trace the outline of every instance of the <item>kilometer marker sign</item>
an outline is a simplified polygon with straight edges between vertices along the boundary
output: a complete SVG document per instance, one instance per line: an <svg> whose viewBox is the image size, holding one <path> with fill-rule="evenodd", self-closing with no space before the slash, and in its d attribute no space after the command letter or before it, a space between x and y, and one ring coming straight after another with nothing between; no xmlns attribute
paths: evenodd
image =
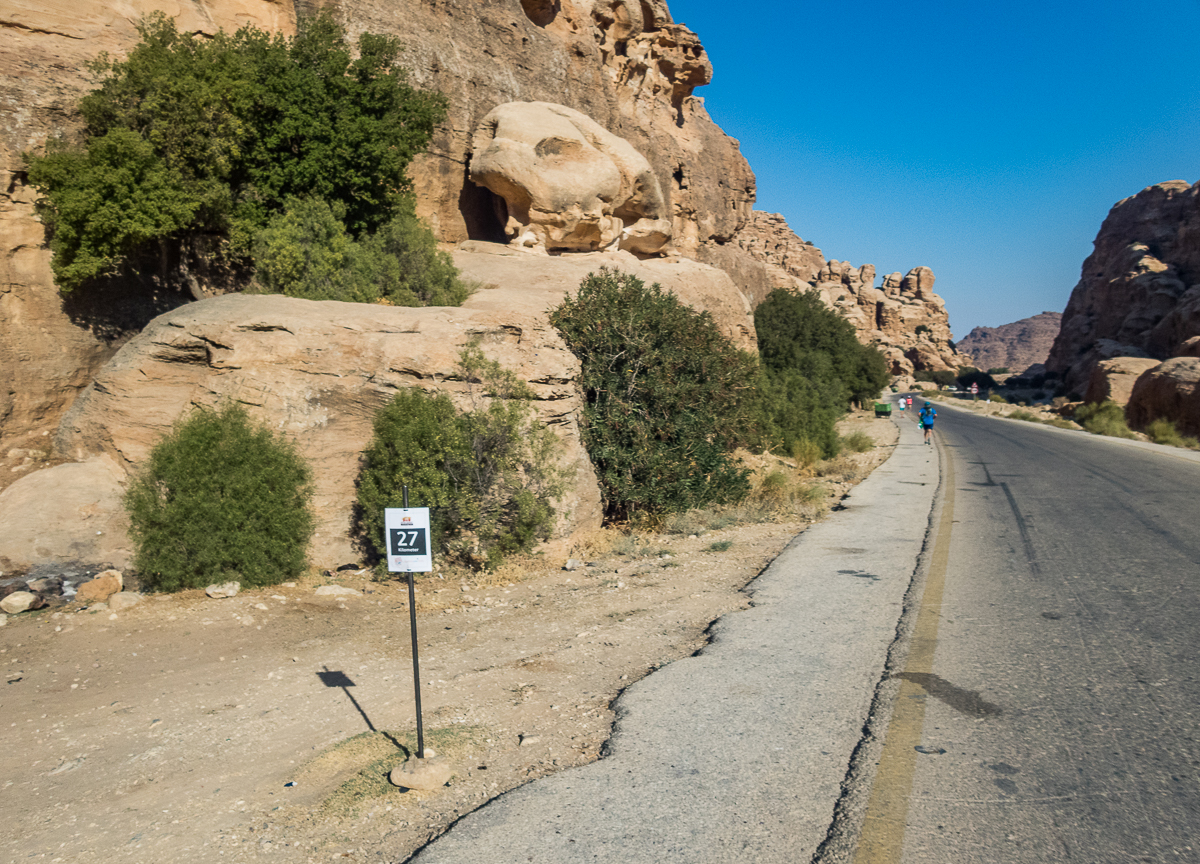
<svg viewBox="0 0 1200 864"><path fill-rule="evenodd" d="M431 572L433 568L430 544L429 508L385 508L385 526L388 572Z"/></svg>

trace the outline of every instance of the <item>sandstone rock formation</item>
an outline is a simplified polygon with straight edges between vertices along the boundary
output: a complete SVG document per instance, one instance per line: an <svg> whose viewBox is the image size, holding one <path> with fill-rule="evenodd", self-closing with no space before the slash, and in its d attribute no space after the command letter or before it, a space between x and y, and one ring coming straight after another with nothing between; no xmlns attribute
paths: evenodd
<svg viewBox="0 0 1200 864"><path fill-rule="evenodd" d="M1176 357L1168 360L1141 375L1135 384L1126 409L1127 420L1132 428L1142 429L1156 419L1164 418L1173 422L1182 434L1200 438L1200 357Z"/></svg>
<svg viewBox="0 0 1200 864"><path fill-rule="evenodd" d="M419 210L444 242L504 239L492 192L468 179L472 137L483 118L497 106L514 102L553 102L578 110L647 158L660 185L662 213L670 223L676 248L690 258L702 244L727 242L749 217L755 180L737 145L712 122L693 90L711 79L712 68L696 35L673 21L663 0L510 0L502 3L466 0L447 5L408 0L377 4L346 0L334 12L353 36L365 30L396 35L406 47L405 61L417 85L439 90L450 99L449 115L429 151L411 167ZM39 0L23 0L5 11L0 51L0 259L0 367L8 372L0 389L0 438L8 447L25 444L23 437L54 426L80 389L129 336L154 315L191 298L136 296L136 303L154 306L113 318L111 298L63 302L54 287L42 227L33 214L33 191L26 186L20 152L39 147L48 137L79 133L74 106L91 85L85 64L104 50L118 57L136 42L136 17L159 9L175 17L180 30L208 34L249 24L284 33L294 32L297 8L310 12L322 5L303 7L264 0L216 0L185 6L142 0L132 6L110 7L87 0L68 8Z"/></svg>
<svg viewBox="0 0 1200 864"><path fill-rule="evenodd" d="M1062 326L1047 362L1047 368L1063 377L1068 387L1081 392L1095 364L1105 356L1144 355L1163 360L1180 352L1188 339L1200 334L1200 184L1173 181L1152 186L1116 204L1103 222L1063 316Z"/></svg>
<svg viewBox="0 0 1200 864"><path fill-rule="evenodd" d="M470 167L470 180L493 191L505 233L514 245L539 250L598 251L619 244L621 249L648 254L659 253L670 240L672 229L659 183L646 159L624 140L608 132L582 113L550 102L501 104L484 118L474 136Z"/></svg>
<svg viewBox="0 0 1200 864"><path fill-rule="evenodd" d="M724 272L688 260L638 259L626 252L547 257L496 244L475 243L455 254L456 264L469 276L488 282L463 308L406 308L299 300L278 296L230 295L194 303L161 316L120 350L73 406L59 427L58 451L82 462L34 472L0 494L0 519L11 500L27 530L0 533L0 557L19 567L54 559L62 549L79 558L79 545L99 542L94 529L123 521L116 481L105 474L106 505L93 504L93 521L62 521L63 500L46 483L61 474L76 478L84 490L96 484L78 475L87 465L119 466L118 476L136 471L160 437L194 405L214 405L224 398L239 401L256 417L293 438L315 471L318 530L310 558L325 567L359 559L349 534L360 455L369 442L374 414L400 386L445 391L462 404L468 388L455 371L458 351L472 339L481 339L484 353L516 371L536 391L541 417L565 440L564 463L572 469L573 482L559 505L558 538L587 533L600 525L600 499L592 466L578 439L578 363L546 320L546 312L590 272L610 265L663 285L697 308L710 310L721 329L744 348L754 344L749 309ZM37 545L37 524L52 524L73 535ZM87 553L124 563L129 552L105 547Z"/></svg>
<svg viewBox="0 0 1200 864"><path fill-rule="evenodd" d="M856 269L847 262L825 260L821 250L794 233L781 215L755 211L750 222L735 235L734 250L704 247L700 251L700 258L728 270L755 306L777 287L800 292L816 288L826 304L854 324L860 342L877 346L887 358L893 375L906 376L917 370L955 369L960 361L953 344L943 300L932 290L935 278L930 268L918 267L903 275L895 272L884 277L877 289L874 265L866 264Z"/></svg>
<svg viewBox="0 0 1200 864"><path fill-rule="evenodd" d="M956 343L956 350L978 368L985 371L994 368L1006 368L1014 374L1023 372L1035 364L1044 364L1060 328L1062 317L1061 313L1046 311L1041 314L997 327L976 327L965 337Z"/></svg>
<svg viewBox="0 0 1200 864"><path fill-rule="evenodd" d="M119 567L127 566L131 552L127 535L128 521L121 506L122 484L126 473L114 462L104 456L42 469L25 476L0 493L0 567L0 571L22 570L33 564L83 562L107 562Z"/></svg>
<svg viewBox="0 0 1200 864"><path fill-rule="evenodd" d="M108 363L66 416L58 436L59 450L78 459L104 453L130 473L143 463L155 443L193 405L214 405L227 398L245 404L252 415L293 438L314 470L317 531L310 559L327 566L359 559L348 537L360 455L370 441L372 417L400 386L447 390L461 399L468 386L456 376L457 351L472 338L482 338L484 353L516 371L536 391L542 416L571 444L563 456L576 478L560 509L569 514L559 532L599 526L599 497L591 465L578 443L575 414L579 399L573 384L579 365L550 326L521 315L444 309L413 309L330 302L317 303L278 296L229 295L188 305L157 319Z"/></svg>
<svg viewBox="0 0 1200 864"><path fill-rule="evenodd" d="M1084 398L1086 403L1100 403L1106 401L1112 401L1123 406L1129 402L1135 384L1143 373L1158 366L1160 362L1152 358L1118 357L1098 362L1094 368Z"/></svg>
<svg viewBox="0 0 1200 864"><path fill-rule="evenodd" d="M6 4L0 22L0 204L0 367L5 373L0 384L0 439L8 446L26 443L28 435L53 426L94 372L118 348L126 328L112 323L127 316L90 315L87 302L64 303L53 284L43 227L33 214L35 191L27 186L21 152L40 147L48 138L77 136L80 124L75 109L80 96L94 85L85 65L104 51L119 56L138 40L135 24L139 17L158 9L174 16L181 32L213 33L222 28L231 32L246 23L282 33L294 33L296 16L294 4L269 0L222 0L200 3L163 3L147 0L117 6L88 0L70 5L42 0L21 0ZM150 318L134 313L131 323L135 326Z"/></svg>

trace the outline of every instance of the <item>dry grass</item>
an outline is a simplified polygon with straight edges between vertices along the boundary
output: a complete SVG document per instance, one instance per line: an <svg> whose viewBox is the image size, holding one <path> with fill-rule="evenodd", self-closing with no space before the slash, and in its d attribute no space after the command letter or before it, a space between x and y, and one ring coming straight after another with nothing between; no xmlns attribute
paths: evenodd
<svg viewBox="0 0 1200 864"><path fill-rule="evenodd" d="M388 781L388 774L416 751L416 731L383 730L363 733L332 745L301 768L295 777L301 787L333 788L321 801L318 808L322 816L353 817L364 807L385 800L394 806L417 804L422 796L436 793L403 792ZM425 731L425 747L452 762L460 762L472 752L485 748L490 733L482 727L461 725Z"/></svg>

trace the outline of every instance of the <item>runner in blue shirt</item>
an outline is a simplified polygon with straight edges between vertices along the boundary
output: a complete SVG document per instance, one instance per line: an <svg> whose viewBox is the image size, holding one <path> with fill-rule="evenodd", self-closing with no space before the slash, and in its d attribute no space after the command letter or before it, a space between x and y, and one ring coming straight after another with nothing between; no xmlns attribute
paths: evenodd
<svg viewBox="0 0 1200 864"><path fill-rule="evenodd" d="M936 412L930 402L925 402L923 407L918 416L921 427L924 431L924 440L927 445L931 444L931 438Z"/></svg>

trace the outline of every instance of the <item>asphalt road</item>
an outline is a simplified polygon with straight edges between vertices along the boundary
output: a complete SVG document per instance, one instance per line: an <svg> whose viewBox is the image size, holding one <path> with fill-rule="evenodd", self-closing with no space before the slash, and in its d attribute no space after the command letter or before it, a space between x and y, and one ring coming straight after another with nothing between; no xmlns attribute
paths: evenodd
<svg viewBox="0 0 1200 864"><path fill-rule="evenodd" d="M925 598L902 683L855 858L856 864L1006 862L1200 862L1200 464L1169 452L1154 452L1091 436L942 410L937 427L943 470L942 507Z"/></svg>

